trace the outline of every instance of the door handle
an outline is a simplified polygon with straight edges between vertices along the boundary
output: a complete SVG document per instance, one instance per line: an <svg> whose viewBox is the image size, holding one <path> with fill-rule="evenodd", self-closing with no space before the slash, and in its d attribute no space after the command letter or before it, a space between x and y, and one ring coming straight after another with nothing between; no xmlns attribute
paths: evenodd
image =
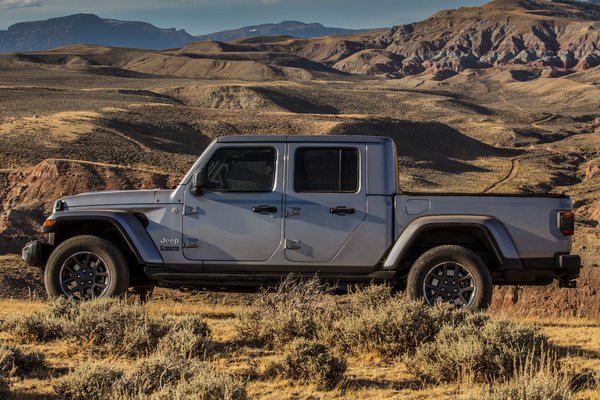
<svg viewBox="0 0 600 400"><path fill-rule="evenodd" d="M262 214L266 214L275 213L278 211L277 207L266 205L260 205L252 208L252 211L256 213Z"/></svg>
<svg viewBox="0 0 600 400"><path fill-rule="evenodd" d="M338 215L344 215L353 214L355 213L355 209L350 207L342 206L337 206L339 207L331 208L330 209L330 213Z"/></svg>

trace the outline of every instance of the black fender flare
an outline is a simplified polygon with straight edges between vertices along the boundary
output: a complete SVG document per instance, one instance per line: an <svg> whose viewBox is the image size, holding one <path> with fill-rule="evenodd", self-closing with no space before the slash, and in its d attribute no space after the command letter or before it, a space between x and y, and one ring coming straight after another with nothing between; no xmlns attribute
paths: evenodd
<svg viewBox="0 0 600 400"><path fill-rule="evenodd" d="M450 215L439 215L437 216L428 216L419 218L411 222L402 232L390 250L384 264L384 269L391 270L395 269L411 247L419 234L428 229L433 228L473 227L483 230L487 237L494 251L494 255L497 259L503 268L518 269L522 269L523 265L521 261L516 247L509 234L501 222L492 217L486 216Z"/></svg>
<svg viewBox="0 0 600 400"><path fill-rule="evenodd" d="M123 211L99 210L91 210L87 211L75 211L55 212L47 219L55 221L52 225L42 228L42 232L47 233L57 232L64 223L99 221L108 222L114 226L122 236L130 248L140 264L163 264L163 260L159 252L151 238L139 219L132 213Z"/></svg>

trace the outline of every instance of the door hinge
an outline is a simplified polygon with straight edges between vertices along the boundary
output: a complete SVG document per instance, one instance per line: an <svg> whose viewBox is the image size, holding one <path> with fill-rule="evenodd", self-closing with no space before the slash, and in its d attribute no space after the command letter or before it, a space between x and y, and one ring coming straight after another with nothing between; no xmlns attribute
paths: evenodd
<svg viewBox="0 0 600 400"><path fill-rule="evenodd" d="M286 239L285 244L285 249L288 250L297 250L301 248L301 241L297 241Z"/></svg>
<svg viewBox="0 0 600 400"><path fill-rule="evenodd" d="M183 241L183 248L198 248L199 246L199 239L191 238L184 238Z"/></svg>
<svg viewBox="0 0 600 400"><path fill-rule="evenodd" d="M286 207L286 217L298 216L301 215L301 208L299 207Z"/></svg>
<svg viewBox="0 0 600 400"><path fill-rule="evenodd" d="M185 206L184 211L184 215L195 215L199 214L199 209L200 208L196 207Z"/></svg>

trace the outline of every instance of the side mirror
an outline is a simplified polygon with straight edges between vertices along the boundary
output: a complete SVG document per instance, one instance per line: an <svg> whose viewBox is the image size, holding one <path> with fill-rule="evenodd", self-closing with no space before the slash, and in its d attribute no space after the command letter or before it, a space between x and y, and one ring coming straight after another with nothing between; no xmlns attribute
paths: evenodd
<svg viewBox="0 0 600 400"><path fill-rule="evenodd" d="M208 182L208 176L207 172L205 168L201 168L193 174L192 181L192 193L195 195L201 195L203 191L203 187L207 186Z"/></svg>

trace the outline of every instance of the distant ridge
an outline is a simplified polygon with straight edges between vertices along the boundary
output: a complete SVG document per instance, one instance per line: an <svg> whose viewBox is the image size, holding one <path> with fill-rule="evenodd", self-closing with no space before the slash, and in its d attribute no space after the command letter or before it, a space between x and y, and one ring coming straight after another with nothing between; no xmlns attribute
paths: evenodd
<svg viewBox="0 0 600 400"><path fill-rule="evenodd" d="M284 21L282 22L248 26L232 30L227 30L199 36L195 36L198 40L229 41L249 37L276 36L290 36L298 38L307 38L323 36L328 36L343 35L367 32L377 30L375 29L350 29L326 27L319 23L305 23L297 21Z"/></svg>
<svg viewBox="0 0 600 400"><path fill-rule="evenodd" d="M0 52L35 51L75 44L87 44L154 49L180 47L197 39L183 30L169 29L162 29L145 22L122 21L111 19L104 19L92 14L76 14L69 16L40 21L18 23L9 27L7 31L0 31Z"/></svg>
<svg viewBox="0 0 600 400"><path fill-rule="evenodd" d="M182 47L191 42L202 40L228 41L247 37L270 36L291 36L302 38L317 36L340 35L364 32L364 30L356 30L325 27L317 22L308 24L296 21L286 21L276 24L267 24L244 27L236 30L225 31L201 36L192 36L183 29L179 30L174 28L166 29L159 28L146 22L124 21L102 18L92 14L76 14L68 16L39 21L25 22L12 25L5 31L0 30L0 52L20 52L45 50L69 45L82 44L149 49L161 49Z"/></svg>

